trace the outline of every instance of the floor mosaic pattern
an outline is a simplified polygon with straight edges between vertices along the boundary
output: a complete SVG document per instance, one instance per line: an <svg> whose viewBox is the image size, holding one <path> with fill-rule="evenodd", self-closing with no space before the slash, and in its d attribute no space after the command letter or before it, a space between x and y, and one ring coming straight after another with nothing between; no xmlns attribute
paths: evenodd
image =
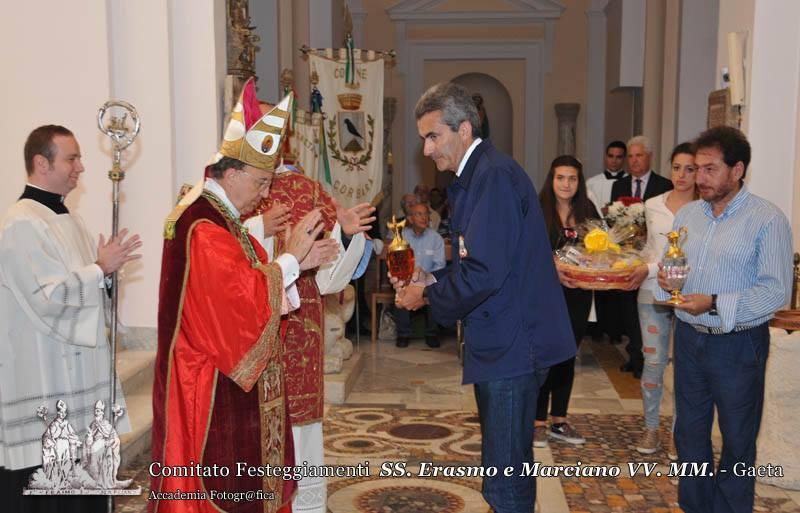
<svg viewBox="0 0 800 513"><path fill-rule="evenodd" d="M360 348L365 357L365 367L346 405L326 407L325 428L326 464L348 466L369 462L370 477L328 479L328 512L335 513L489 513L489 508L480 494L481 477L420 477L424 465L435 465L444 474L457 468L480 469L480 432L472 387L461 385L461 369L454 340L445 338L440 349L428 349L424 342L415 339L407 349L396 348L393 342L381 341L373 347L363 342ZM641 400L638 380L617 370L625 358L620 346L585 340L576 363L576 377L570 407L570 422L588 441L581 447L551 440L547 449L535 449L535 459L543 465L570 465L619 467L619 477L541 477L537 479L538 513L678 513L676 485L667 475L669 463L663 450L649 457L640 455L633 447L642 433ZM800 493L758 483L755 511L800 513ZM124 477L132 477L143 490L143 496L118 498L116 512L145 513L149 482L146 470L149 460L130 465ZM631 473L627 463L656 463L651 477ZM668 426L672 408L671 398L665 397L662 404L663 426ZM662 442L667 440L666 429L662 430Z"/></svg>
<svg viewBox="0 0 800 513"><path fill-rule="evenodd" d="M328 486L331 512L394 513L437 511L457 512L486 511L487 507L480 496L463 490L480 490L480 479L422 478L413 477L394 479L378 476L382 462L405 462L412 476L418 476L420 464L478 466L480 462L480 434L475 412L460 411L394 410L370 406L329 407L325 425L326 451L329 459L343 465L369 461L371 474L369 479L331 480ZM669 462L662 450L651 456L644 456L635 451L635 444L642 433L642 418L637 415L606 415L578 414L571 417L572 423L588 440L582 447L551 440L548 449L535 449L535 460L551 459L557 465L615 468L620 471L620 477L538 477L540 488L543 480L558 480L570 512L632 512L663 513L678 511L676 485L668 476ZM788 498L757 497L756 511L800 511L796 504ZM629 463L635 466L640 463L657 463L653 475L646 477L641 469L631 477ZM453 501L448 491L461 490L463 502ZM415 510L413 504L426 504L425 508ZM661 439L666 440L667 431L663 430Z"/></svg>

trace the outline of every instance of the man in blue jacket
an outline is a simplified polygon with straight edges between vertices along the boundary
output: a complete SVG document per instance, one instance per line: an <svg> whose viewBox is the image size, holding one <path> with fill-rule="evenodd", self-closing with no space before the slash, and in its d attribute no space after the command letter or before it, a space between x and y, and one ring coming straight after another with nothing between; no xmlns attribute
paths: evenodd
<svg viewBox="0 0 800 513"><path fill-rule="evenodd" d="M457 176L447 191L452 205L451 228L453 263L433 276L418 270L409 286L393 281L398 290L398 306L411 310L429 304L435 320L441 325L453 325L458 319L464 322L465 344L463 383L474 383L482 433L482 463L485 468L497 468L496 476L483 479L483 496L496 513L531 513L535 502L535 478L522 476L523 464L533 462L532 443L537 394L550 366L574 357L576 349L562 290L556 272L538 198L529 177L515 161L481 139L479 117L469 93L461 86L451 83L436 84L422 95L415 108L418 131L424 142L424 155L433 159L438 170L454 172ZM506 476L504 469L514 467Z"/></svg>

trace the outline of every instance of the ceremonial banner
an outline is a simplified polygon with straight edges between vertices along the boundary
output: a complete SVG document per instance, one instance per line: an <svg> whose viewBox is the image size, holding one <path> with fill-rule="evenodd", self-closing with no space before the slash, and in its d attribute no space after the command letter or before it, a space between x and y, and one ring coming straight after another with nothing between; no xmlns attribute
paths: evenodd
<svg viewBox="0 0 800 513"><path fill-rule="evenodd" d="M335 58L332 50L327 50L327 55L309 54L310 71L318 75L318 88L322 97L322 112L326 115L323 123L328 162L330 167L332 194L343 206L348 207L364 202L370 202L381 190L383 159L383 112L384 60L373 52L352 51L350 62L343 48ZM356 72L347 73L348 68Z"/></svg>
<svg viewBox="0 0 800 513"><path fill-rule="evenodd" d="M296 163L302 170L305 175L314 180L322 182L319 172L320 164L320 146L322 138L321 130L322 114L312 114L302 110L298 110L293 132L290 134L290 148Z"/></svg>

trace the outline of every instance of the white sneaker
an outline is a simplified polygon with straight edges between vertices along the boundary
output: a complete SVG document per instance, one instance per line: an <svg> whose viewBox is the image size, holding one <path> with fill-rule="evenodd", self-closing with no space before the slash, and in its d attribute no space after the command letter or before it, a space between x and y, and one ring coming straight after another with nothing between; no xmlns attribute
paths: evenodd
<svg viewBox="0 0 800 513"><path fill-rule="evenodd" d="M537 426L535 427L533 443L534 448L547 448L548 446L547 426Z"/></svg>
<svg viewBox="0 0 800 513"><path fill-rule="evenodd" d="M658 431L646 428L643 435L636 448L637 451L643 454L654 454L659 449L660 445Z"/></svg>

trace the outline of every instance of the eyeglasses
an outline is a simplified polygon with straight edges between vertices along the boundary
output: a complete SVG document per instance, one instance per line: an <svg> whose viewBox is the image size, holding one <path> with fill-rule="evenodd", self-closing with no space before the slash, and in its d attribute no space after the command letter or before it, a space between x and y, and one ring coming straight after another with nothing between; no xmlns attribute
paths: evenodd
<svg viewBox="0 0 800 513"><path fill-rule="evenodd" d="M272 177L271 175L267 177L263 178L258 178L247 172L245 169L239 170L249 177L257 182L259 190L262 190L270 185Z"/></svg>

